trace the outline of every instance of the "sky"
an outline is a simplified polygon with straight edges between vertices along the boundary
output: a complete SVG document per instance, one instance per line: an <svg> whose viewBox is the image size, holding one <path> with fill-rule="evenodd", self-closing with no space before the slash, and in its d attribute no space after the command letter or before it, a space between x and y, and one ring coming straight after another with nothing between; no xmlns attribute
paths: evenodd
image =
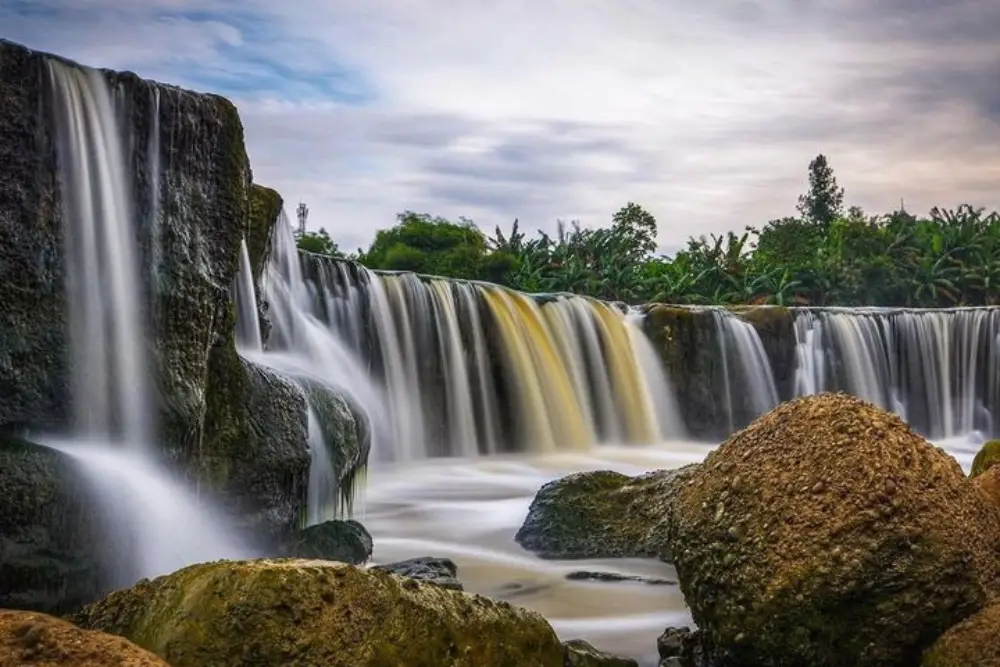
<svg viewBox="0 0 1000 667"><path fill-rule="evenodd" d="M807 164L819 152L827 155L850 203L876 213L904 206L913 213L965 203L1000 209L1000 3L995 0L331 0L0 0L0 37L92 65L134 71L142 76L228 97L241 109L255 181L279 189L291 215L300 200L308 203L310 228L325 227L345 251L368 246L377 229L389 227L403 209L474 220L488 232L519 219L522 229L553 230L558 219L606 226L615 210L633 200L657 216L661 250L681 248L689 236L736 231L793 213L797 196L807 188Z"/></svg>

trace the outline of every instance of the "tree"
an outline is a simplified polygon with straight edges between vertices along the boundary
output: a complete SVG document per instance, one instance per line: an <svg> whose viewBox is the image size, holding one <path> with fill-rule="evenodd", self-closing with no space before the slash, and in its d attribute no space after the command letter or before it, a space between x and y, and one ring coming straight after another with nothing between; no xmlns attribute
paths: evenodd
<svg viewBox="0 0 1000 667"><path fill-rule="evenodd" d="M300 234L296 233L296 238L297 246L301 249L316 254L339 258L345 258L344 254L339 248L338 244L333 241L325 228L321 228L318 232L307 231Z"/></svg>
<svg viewBox="0 0 1000 667"><path fill-rule="evenodd" d="M842 215L843 211L844 189L838 186L834 173L825 155L820 154L809 163L809 191L799 197L798 210L806 220L826 228L838 217Z"/></svg>

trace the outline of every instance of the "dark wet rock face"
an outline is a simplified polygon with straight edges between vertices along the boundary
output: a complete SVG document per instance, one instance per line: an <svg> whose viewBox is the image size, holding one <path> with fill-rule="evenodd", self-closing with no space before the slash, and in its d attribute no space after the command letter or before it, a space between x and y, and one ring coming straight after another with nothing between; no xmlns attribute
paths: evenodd
<svg viewBox="0 0 1000 667"><path fill-rule="evenodd" d="M540 489L530 507L526 518L515 538L518 544L544 558L577 559L590 558L655 557L670 553L666 525L673 513L673 499L677 488L698 466L694 464L679 469L657 471L634 477L610 471L577 473L548 483Z"/></svg>
<svg viewBox="0 0 1000 667"><path fill-rule="evenodd" d="M421 557L413 559L375 566L371 569L381 570L455 590L465 590L462 584L457 578L457 565L451 560L447 558L427 557Z"/></svg>
<svg viewBox="0 0 1000 667"><path fill-rule="evenodd" d="M898 417L861 400L841 394L822 394L785 403L733 436L711 454L678 492L672 540L680 585L706 644L730 665L844 667L912 667L926 648L946 629L979 610L1000 591L1000 515L968 481L956 461L917 435Z"/></svg>
<svg viewBox="0 0 1000 667"><path fill-rule="evenodd" d="M100 563L107 563L110 555L102 551L103 541L99 526L99 515L87 497L87 490L71 459L54 450L0 435L0 579L0 608L26 609L56 614L74 610L99 598L106 590L106 573Z"/></svg>
<svg viewBox="0 0 1000 667"><path fill-rule="evenodd" d="M305 528L287 539L279 548L279 556L286 557L328 560L358 565L364 563L371 557L373 545L371 536L362 524L353 520L331 520Z"/></svg>

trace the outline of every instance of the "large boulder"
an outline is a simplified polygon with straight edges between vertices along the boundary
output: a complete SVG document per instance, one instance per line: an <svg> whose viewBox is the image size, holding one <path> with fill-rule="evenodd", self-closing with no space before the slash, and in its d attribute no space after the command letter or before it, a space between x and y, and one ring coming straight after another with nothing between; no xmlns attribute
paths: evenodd
<svg viewBox="0 0 1000 667"><path fill-rule="evenodd" d="M372 537L362 524L353 520L332 520L307 527L294 533L279 544L279 555L283 557L329 560L352 564L363 564L371 557L373 546Z"/></svg>
<svg viewBox="0 0 1000 667"><path fill-rule="evenodd" d="M0 436L0 580L0 607L59 613L75 610L98 599L106 592L104 571L101 564L107 560L102 552L103 541L98 526L100 517L72 460L57 451L12 438Z"/></svg>
<svg viewBox="0 0 1000 667"><path fill-rule="evenodd" d="M980 609L998 590L1000 516L966 480L958 463L912 431L900 418L852 396L826 393L785 403L733 436L709 456L678 493L673 534L676 566L683 592L706 642L727 656L727 664L765 667L782 665L904 667L918 663L921 652L949 627Z"/></svg>
<svg viewBox="0 0 1000 667"><path fill-rule="evenodd" d="M212 563L192 566L153 581L145 580L87 608L75 618L82 626L121 635L164 658L173 667L244 667L306 667L406 665L410 667L524 667L563 667L563 649L550 625L537 613L486 598L451 590L386 573L328 561L279 560Z"/></svg>
<svg viewBox="0 0 1000 667"><path fill-rule="evenodd" d="M634 477L611 471L601 471L577 473L545 484L536 495L529 509L527 517L515 537L518 544L544 558L576 559L589 558L650 557L664 556L670 559L666 525L673 516L673 500L677 489L698 468L697 463L674 470L661 470Z"/></svg>
<svg viewBox="0 0 1000 667"><path fill-rule="evenodd" d="M1000 645L997 640L1000 636L1000 604L992 604L969 618L957 624L942 635L924 655L920 667L1000 667Z"/></svg>
<svg viewBox="0 0 1000 667"><path fill-rule="evenodd" d="M0 609L0 665L7 667L170 667L162 659L122 638L95 631L81 629L65 621L38 613Z"/></svg>

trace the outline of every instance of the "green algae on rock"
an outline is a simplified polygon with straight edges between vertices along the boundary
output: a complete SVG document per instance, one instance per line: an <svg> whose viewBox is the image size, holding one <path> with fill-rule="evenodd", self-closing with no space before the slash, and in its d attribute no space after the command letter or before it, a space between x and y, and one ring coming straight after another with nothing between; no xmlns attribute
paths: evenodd
<svg viewBox="0 0 1000 667"><path fill-rule="evenodd" d="M406 666L413 667L563 667L563 648L549 624L537 613L499 601L447 589L386 573L323 561L293 560L202 563L110 595L104 600L83 610L76 618L81 626L121 635L164 658L173 667L376 667Z"/></svg>
<svg viewBox="0 0 1000 667"><path fill-rule="evenodd" d="M970 473L970 477L976 477L1000 462L1000 440L990 440L984 444L974 458Z"/></svg>
<svg viewBox="0 0 1000 667"><path fill-rule="evenodd" d="M1000 604L993 604L949 629L925 652L920 667L1000 667L1000 650L998 650L998 638L1000 638Z"/></svg>
<svg viewBox="0 0 1000 667"><path fill-rule="evenodd" d="M0 609L0 665L7 667L170 667L162 659L122 638L96 631L81 629L63 620L35 612L17 611Z"/></svg>
<svg viewBox="0 0 1000 667"><path fill-rule="evenodd" d="M726 653L727 664L767 667L780 665L906 667L918 663L921 652L949 627L980 609L998 590L1000 517L964 479L959 463L912 431L900 418L859 399L840 394L822 394L784 403L720 445L691 477L678 493L673 536L678 577L694 618L709 645Z"/></svg>
<svg viewBox="0 0 1000 667"><path fill-rule="evenodd" d="M535 496L524 522L515 537L518 544L544 558L658 557L668 551L666 523L672 516L675 491L698 466L694 464L675 470L661 470L634 477L611 471L601 471L577 473L545 484Z"/></svg>

